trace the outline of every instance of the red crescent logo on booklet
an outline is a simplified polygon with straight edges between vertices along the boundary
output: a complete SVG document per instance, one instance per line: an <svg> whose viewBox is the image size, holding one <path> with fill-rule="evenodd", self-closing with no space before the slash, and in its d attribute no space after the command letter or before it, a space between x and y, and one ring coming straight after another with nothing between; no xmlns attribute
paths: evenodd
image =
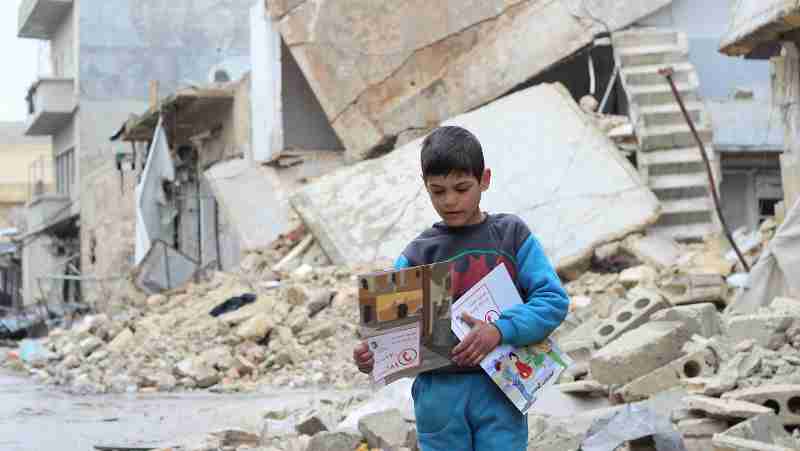
<svg viewBox="0 0 800 451"><path fill-rule="evenodd" d="M416 350L409 348L399 353L398 358L398 363L403 366L408 366L416 360L418 354Z"/></svg>
<svg viewBox="0 0 800 451"><path fill-rule="evenodd" d="M498 319L500 318L500 314L495 310L489 310L485 315L485 321L489 323L493 323Z"/></svg>

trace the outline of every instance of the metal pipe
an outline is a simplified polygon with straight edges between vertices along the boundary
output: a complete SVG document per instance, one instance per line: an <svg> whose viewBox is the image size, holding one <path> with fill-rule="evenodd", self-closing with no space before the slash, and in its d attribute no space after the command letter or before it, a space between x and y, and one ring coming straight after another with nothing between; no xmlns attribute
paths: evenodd
<svg viewBox="0 0 800 451"><path fill-rule="evenodd" d="M709 181L710 188L716 212L724 232L744 269L749 273L750 267L734 239L726 222L720 206L720 202L710 162L708 158L704 144L699 136L693 121L688 112L673 79L674 69L669 67L659 70L659 74L665 77L670 86L674 96L689 127L694 137L698 144L705 167Z"/></svg>

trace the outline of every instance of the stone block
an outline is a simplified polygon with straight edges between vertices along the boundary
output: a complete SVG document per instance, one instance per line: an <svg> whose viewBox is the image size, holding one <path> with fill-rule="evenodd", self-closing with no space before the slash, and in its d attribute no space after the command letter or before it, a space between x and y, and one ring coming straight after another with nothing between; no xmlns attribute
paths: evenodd
<svg viewBox="0 0 800 451"><path fill-rule="evenodd" d="M722 333L722 321L719 313L715 305L711 303L696 304L674 307L662 310L655 313L651 316L651 320L660 321L675 321L684 323L691 335L698 335L709 338Z"/></svg>
<svg viewBox="0 0 800 451"><path fill-rule="evenodd" d="M651 322L624 334L616 340L597 352L590 361L590 372L594 380L604 384L626 384L663 366L679 357L682 353L681 349L690 337L683 324L676 322Z"/></svg>
<svg viewBox="0 0 800 451"><path fill-rule="evenodd" d="M760 415L772 413L771 409L758 404L730 399L722 399L699 395L693 395L685 398L684 401L689 410L704 412L707 416L715 418L730 418L734 419L741 418L749 418Z"/></svg>
<svg viewBox="0 0 800 451"><path fill-rule="evenodd" d="M624 249L642 262L659 269L669 268L676 264L681 254L681 249L675 240L668 236L651 234L645 236L635 235L626 239L623 244Z"/></svg>
<svg viewBox="0 0 800 451"><path fill-rule="evenodd" d="M358 424L358 428L365 438L370 448L394 449L399 447L406 446L406 441L409 435L409 426L402 414L399 410L395 409L384 411L366 415L359 420Z"/></svg>
<svg viewBox="0 0 800 451"><path fill-rule="evenodd" d="M742 315L727 317L725 323L726 335L731 341L735 343L750 339L754 341L759 346L775 350L779 348L783 343L775 346L775 339L776 335L785 335L786 331L790 328L795 320L800 320L800 316L795 316L784 314L756 314L752 315Z"/></svg>
<svg viewBox="0 0 800 451"><path fill-rule="evenodd" d="M723 305L727 295L727 284L725 280L721 275L711 274L687 274L674 276L660 284L661 291L671 304L676 305L681 305L708 302L712 302Z"/></svg>
<svg viewBox="0 0 800 451"><path fill-rule="evenodd" d="M779 420L785 425L800 425L800 385L766 385L757 387L742 389L726 393L722 395L722 399L727 399L751 402L772 409L776 414Z"/></svg>
<svg viewBox="0 0 800 451"><path fill-rule="evenodd" d="M119 353L129 351L134 341L134 334L129 328L125 328L109 343L108 348L109 351Z"/></svg>
<svg viewBox="0 0 800 451"><path fill-rule="evenodd" d="M641 290L639 295L625 304L622 308L611 314L609 318L600 324L594 331L593 338L598 347L602 347L612 342L625 333L638 327L647 322L652 314L660 310L668 307L668 305L658 293L654 291L642 292Z"/></svg>
<svg viewBox="0 0 800 451"><path fill-rule="evenodd" d="M625 402L632 402L642 400L658 393L681 385L682 381L691 378L715 375L718 365L712 351L699 351L680 358L666 365L627 384L617 392Z"/></svg>

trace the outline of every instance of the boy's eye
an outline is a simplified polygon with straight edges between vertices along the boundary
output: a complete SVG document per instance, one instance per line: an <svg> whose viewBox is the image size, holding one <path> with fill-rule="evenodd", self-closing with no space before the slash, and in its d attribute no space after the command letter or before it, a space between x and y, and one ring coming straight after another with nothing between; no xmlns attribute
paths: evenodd
<svg viewBox="0 0 800 451"><path fill-rule="evenodd" d="M440 195L444 194L445 191L443 190L432 190L432 193L435 195Z"/></svg>
<svg viewBox="0 0 800 451"><path fill-rule="evenodd" d="M468 188L456 188L456 191L460 193L464 193L468 191Z"/></svg>

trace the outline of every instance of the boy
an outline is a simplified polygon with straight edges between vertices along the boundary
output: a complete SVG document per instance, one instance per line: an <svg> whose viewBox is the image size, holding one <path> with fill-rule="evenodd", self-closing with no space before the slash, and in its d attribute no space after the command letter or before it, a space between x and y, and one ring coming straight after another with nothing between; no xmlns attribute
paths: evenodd
<svg viewBox="0 0 800 451"><path fill-rule="evenodd" d="M498 320L492 324L467 316L463 318L471 327L471 333L452 350L453 365L417 375L412 388L419 443L423 451L521 451L527 448L527 417L519 412L479 366L480 361L500 343L521 346L542 341L564 320L569 302L561 283L538 242L519 218L512 215L484 213L480 208L481 194L490 187L491 171L485 167L481 145L469 131L459 127L448 126L436 129L423 142L421 153L422 178L434 208L442 220L410 243L394 264L397 269L446 261L453 262L456 299L499 264L505 264L526 303L503 312ZM355 363L363 373L370 373L374 364L373 355L363 342L353 351ZM458 343L453 334L451 342Z"/></svg>

